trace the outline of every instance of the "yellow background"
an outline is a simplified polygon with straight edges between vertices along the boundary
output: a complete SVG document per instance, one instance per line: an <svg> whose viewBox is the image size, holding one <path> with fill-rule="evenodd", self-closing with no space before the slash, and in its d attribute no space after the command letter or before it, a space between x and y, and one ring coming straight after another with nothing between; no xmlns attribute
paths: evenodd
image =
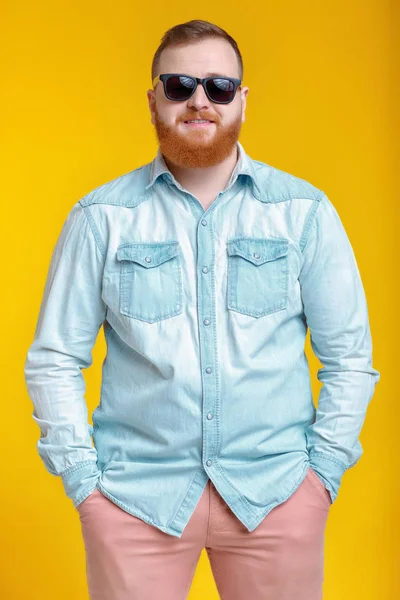
<svg viewBox="0 0 400 600"><path fill-rule="evenodd" d="M394 35L399 31L398 6L379 0L279 2L216 2L202 10L191 9L187 2L165 3L159 0L138 4L126 1L47 2L43 1L4 3L1 12L1 124L2 307L2 371L1 558L2 570L0 596L8 600L87 600L85 555L78 514L63 491L61 479L47 473L35 449L40 431L31 417L33 409L24 384L23 363L33 336L52 250L68 213L75 202L95 187L152 160L158 147L146 99L152 58L166 28L194 18L207 19L225 28L238 42L244 61L244 82L250 89L240 141L250 156L307 180L325 191L337 209L354 248L367 296L374 350L373 365L382 373L360 438L365 452L356 467L345 473L338 497L331 509L326 532L324 600L394 600L400 592L395 572L399 565L399 456L398 329L399 199L394 189L398 171L398 51ZM202 551L188 600L219 598L205 551ZM89 415L98 403L101 365L105 351L104 337L100 333L93 354L93 366L85 372ZM321 367L311 350L308 336L306 348L313 374ZM321 386L314 376L314 399Z"/></svg>

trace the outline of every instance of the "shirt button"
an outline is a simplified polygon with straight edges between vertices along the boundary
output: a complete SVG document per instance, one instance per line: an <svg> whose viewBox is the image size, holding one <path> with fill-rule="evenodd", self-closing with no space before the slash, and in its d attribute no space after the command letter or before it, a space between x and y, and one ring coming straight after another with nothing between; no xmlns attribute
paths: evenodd
<svg viewBox="0 0 400 600"><path fill-rule="evenodd" d="M208 466L211 466L212 462L209 458L206 462L207 467Z"/></svg>
<svg viewBox="0 0 400 600"><path fill-rule="evenodd" d="M258 253L254 253L253 255L256 259L260 258L260 254Z"/></svg>
<svg viewBox="0 0 400 600"><path fill-rule="evenodd" d="M204 319L203 322L205 325L209 325L210 323L209 319Z"/></svg>
<svg viewBox="0 0 400 600"><path fill-rule="evenodd" d="M213 415L210 413L207 414L207 419L210 420L213 418Z"/></svg>
<svg viewBox="0 0 400 600"><path fill-rule="evenodd" d="M152 262L151 261L151 258L149 257L145 257L145 261L148 263Z"/></svg>
<svg viewBox="0 0 400 600"><path fill-rule="evenodd" d="M208 273L209 270L208 267L203 267L202 270L203 273Z"/></svg>
<svg viewBox="0 0 400 600"><path fill-rule="evenodd" d="M204 227L207 223L207 221L203 219L201 222L201 223Z"/></svg>
<svg viewBox="0 0 400 600"><path fill-rule="evenodd" d="M209 367L207 367L206 370L207 373L211 373L212 369Z"/></svg>

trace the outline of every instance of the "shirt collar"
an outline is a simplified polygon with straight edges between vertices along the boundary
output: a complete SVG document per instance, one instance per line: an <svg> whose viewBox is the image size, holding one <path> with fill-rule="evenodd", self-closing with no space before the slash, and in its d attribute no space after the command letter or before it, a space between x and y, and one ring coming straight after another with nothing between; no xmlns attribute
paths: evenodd
<svg viewBox="0 0 400 600"><path fill-rule="evenodd" d="M239 154L238 158L227 187L233 183L237 179L238 175L247 175L250 179L252 186L253 192L257 199L260 199L261 193L259 185L257 180L256 173L252 159L247 155L241 143L237 140L237 146ZM172 182L177 183L173 175L167 166L159 147L156 156L150 164L150 179L145 189L147 190L154 184L156 180L164 174L168 174Z"/></svg>

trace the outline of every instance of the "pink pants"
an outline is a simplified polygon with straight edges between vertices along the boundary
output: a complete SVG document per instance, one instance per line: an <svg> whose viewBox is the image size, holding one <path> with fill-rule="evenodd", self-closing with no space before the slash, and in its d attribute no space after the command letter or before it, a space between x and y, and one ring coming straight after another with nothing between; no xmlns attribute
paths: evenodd
<svg viewBox="0 0 400 600"><path fill-rule="evenodd" d="M206 549L215 582L221 599L226 600L321 600L324 564L324 532L331 502L329 493L311 467L304 480L289 499L272 509L255 530L249 532L230 509L209 480L181 538L169 535L125 511L96 490L78 506L86 554L86 573L91 600L183 600L187 598L202 549Z"/></svg>

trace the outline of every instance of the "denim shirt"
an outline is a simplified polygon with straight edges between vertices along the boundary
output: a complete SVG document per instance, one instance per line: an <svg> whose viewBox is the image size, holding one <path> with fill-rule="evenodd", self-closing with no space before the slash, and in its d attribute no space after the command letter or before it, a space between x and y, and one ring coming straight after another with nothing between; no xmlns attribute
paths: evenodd
<svg viewBox="0 0 400 600"><path fill-rule="evenodd" d="M344 472L357 463L363 451L359 436L380 373L372 367L372 347L366 299L353 250L337 212L325 193L307 181L249 157L237 141L238 159L229 182L207 209L177 181L167 167L159 148L154 160L92 190L71 207L53 251L34 337L27 353L24 371L28 392L34 406L33 418L40 429L39 454L50 474L61 476L66 494L76 507L96 489L125 511L171 535L180 538L209 479L243 525L251 533L274 507L287 500L299 487L311 467L335 502ZM83 371L92 364L92 349L102 326L108 351L103 361L100 400L92 415L93 428L88 419ZM322 384L315 409L304 342L309 327L312 349L323 366L316 375Z"/></svg>

